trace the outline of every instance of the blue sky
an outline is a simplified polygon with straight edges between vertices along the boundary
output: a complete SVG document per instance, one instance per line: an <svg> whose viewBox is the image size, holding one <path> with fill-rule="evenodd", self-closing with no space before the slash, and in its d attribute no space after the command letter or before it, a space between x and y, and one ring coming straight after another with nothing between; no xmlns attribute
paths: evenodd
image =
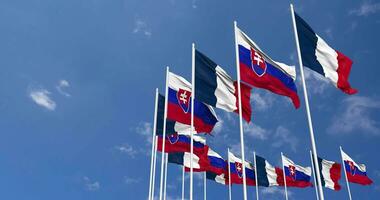
<svg viewBox="0 0 380 200"><path fill-rule="evenodd" d="M237 20L239 26L274 59L293 65L297 63L288 1L270 1L164 0L160 1L148 0L129 1L125 0L67 0L63 1L31 0L0 0L0 178L0 199L37 199L79 199L145 199L148 193L150 150L149 139L153 120L154 92L156 87L164 91L165 66L170 65L172 71L190 80L191 52L191 43L195 42L198 49L210 57L234 77L236 77L233 30L233 21ZM339 144L358 162L367 164L368 175L376 182L371 186L365 187L351 184L353 199L374 199L380 195L380 162L376 153L379 149L380 135L380 105L378 55L380 43L380 2L371 0L344 1L294 1L296 11L331 45L353 59L354 63L350 79L351 85L360 91L357 95L347 96L313 73L306 71L309 94L318 151L324 159L340 161ZM253 124L245 125L246 155L251 160L253 150L275 165L279 165L281 151L300 165L309 166L309 155L310 143L301 86L298 79L297 83L302 107L296 111L289 100L260 89L252 89ZM227 147L239 154L238 119L236 115L217 110L220 121L213 137L207 137L207 143L223 156L227 156ZM178 166L169 165L168 195L172 200L180 197L180 170ZM212 199L227 199L228 188L208 181L208 197ZM302 189L290 189L291 199L311 199L314 194L314 188ZM259 189L263 199L283 199L282 188ZM343 188L339 193L324 189L327 199L348 199L343 177L340 182ZM202 181L196 176L195 199L202 199ZM234 199L241 199L242 186L233 186ZM249 187L249 198L254 199L254 187Z"/></svg>

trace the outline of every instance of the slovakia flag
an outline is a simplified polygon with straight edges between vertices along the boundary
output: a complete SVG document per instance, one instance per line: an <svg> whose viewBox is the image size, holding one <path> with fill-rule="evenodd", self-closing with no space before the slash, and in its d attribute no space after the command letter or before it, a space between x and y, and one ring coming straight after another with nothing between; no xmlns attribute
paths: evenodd
<svg viewBox="0 0 380 200"><path fill-rule="evenodd" d="M230 180L231 184L243 184L243 175L242 160L233 155L230 151L229 154L229 166ZM255 179L255 175L254 168L252 164L246 161L245 162L246 182L247 185L255 186L256 184Z"/></svg>
<svg viewBox="0 0 380 200"><path fill-rule="evenodd" d="M284 156L282 156L283 165L284 169L284 173L286 178L286 186L289 187L308 187L312 185L310 181L311 175L311 167L304 167L294 164L294 162L288 158ZM281 182L280 185L284 185L282 180L282 184Z"/></svg>
<svg viewBox="0 0 380 200"><path fill-rule="evenodd" d="M190 152L191 148L191 141L190 137L180 133L178 135L177 133L166 136L165 145L165 153L182 152ZM205 143L205 139L199 136L193 136L194 153L197 154L206 154L208 147ZM162 136L158 136L158 151L162 152L162 145L163 141L162 140Z"/></svg>
<svg viewBox="0 0 380 200"><path fill-rule="evenodd" d="M247 35L237 28L237 37L239 56L240 72L241 76L241 80L253 86L269 90L274 93L285 96L288 96L292 101L295 107L299 109L300 101L297 93L297 89L294 81L295 81L296 74L294 66L289 66L285 64L274 61L262 51L260 49Z"/></svg>
<svg viewBox="0 0 380 200"><path fill-rule="evenodd" d="M366 173L366 166L363 164L358 164L352 159L346 153L341 150L342 160L343 158L344 164L344 165L348 181L350 182L359 184L364 185L369 185L373 183L374 182L370 179L369 178Z"/></svg>
<svg viewBox="0 0 380 200"><path fill-rule="evenodd" d="M168 89L168 112L167 119L175 121L184 124L191 125L191 119L191 84L186 80L184 78L169 72ZM215 125L218 121L215 113L212 107L199 101L195 99L194 102L194 125L196 132L201 132L210 133L213 129Z"/></svg>

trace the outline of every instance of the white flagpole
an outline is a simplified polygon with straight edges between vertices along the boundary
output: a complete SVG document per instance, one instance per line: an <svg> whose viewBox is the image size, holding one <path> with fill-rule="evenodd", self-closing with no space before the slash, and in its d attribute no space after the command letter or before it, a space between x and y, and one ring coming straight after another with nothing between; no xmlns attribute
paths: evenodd
<svg viewBox="0 0 380 200"><path fill-rule="evenodd" d="M291 10L292 19L294 32L296 44L299 63L299 66L301 74L301 78L303 87L305 102L306 109L307 115L310 134L310 138L311 140L314 163L318 166L317 153L316 145L315 142L313 129L311 115L310 111L308 98L305 80L304 75L302 59L299 42L295 18L294 9L292 4L290 4ZM321 180L321 176L319 170L317 170L316 173L318 184L319 194L320 200L324 200L323 190L322 187Z"/></svg>
<svg viewBox="0 0 380 200"><path fill-rule="evenodd" d="M155 148L154 150L155 144L156 126L157 113L158 101L158 88L156 88L155 93L155 101L154 118L153 126L152 137L152 142L151 159L150 173L149 186L149 195L148 199L151 199L152 194L152 190L153 184L152 185L153 173L153 166L154 158Z"/></svg>
<svg viewBox="0 0 380 200"><path fill-rule="evenodd" d="M183 165L182 168L182 200L184 200L184 196L185 188L184 190L185 186L184 188L185 180L185 165Z"/></svg>
<svg viewBox="0 0 380 200"><path fill-rule="evenodd" d="M320 169L315 169L314 167L314 163L312 153L310 149L310 157L312 166L312 170L314 181L315 189L317 200L319 200L319 198L317 184L315 172L315 170L319 170Z"/></svg>
<svg viewBox="0 0 380 200"><path fill-rule="evenodd" d="M162 138L163 138L162 144L161 163L161 168L160 187L160 191L159 200L162 200L163 192L163 187L164 171L164 167L165 159L164 161L165 153L165 149L166 131L166 124L167 112L168 94L168 85L169 71L169 67L166 68L166 72L165 97L164 115L163 130L163 134Z"/></svg>
<svg viewBox="0 0 380 200"><path fill-rule="evenodd" d="M240 137L242 162L243 184L243 194L244 200L247 200L247 192L245 166L244 140L243 126L242 115L242 107L241 92L240 79L239 60L239 54L237 36L237 23L238 22L234 21L235 45L236 63L237 75L238 91L239 111L239 119L240 133Z"/></svg>
<svg viewBox="0 0 380 200"><path fill-rule="evenodd" d="M153 170L152 185L152 191L150 199L151 197L151 200L155 199L154 198L155 188L155 184L156 168L157 152L157 146L158 136L155 136L154 141L154 155Z"/></svg>
<svg viewBox="0 0 380 200"><path fill-rule="evenodd" d="M207 179L206 175L207 177L206 172L205 170L204 175L204 200L208 199L207 198L207 185L206 187L207 180L205 179ZM205 143L206 145L206 142Z"/></svg>
<svg viewBox="0 0 380 200"><path fill-rule="evenodd" d="M163 199L166 200L166 196L168 195L166 195L167 183L167 178L168 162L168 153L165 153L165 172L164 187L164 195Z"/></svg>
<svg viewBox="0 0 380 200"><path fill-rule="evenodd" d="M253 152L254 156L254 166L255 174L256 190L256 200L259 200L259 194L258 187L259 187L258 183L257 168L256 157L256 153L255 151Z"/></svg>
<svg viewBox="0 0 380 200"><path fill-rule="evenodd" d="M228 179L229 195L229 200L232 200L232 196L231 183L231 175L230 164L230 160L229 156L230 154L229 147L228 149L228 160L227 158L228 166L227 164L228 168Z"/></svg>
<svg viewBox="0 0 380 200"><path fill-rule="evenodd" d="M206 173L205 171L204 174L204 200L208 199L207 198L207 186L206 185L207 182L206 178L207 180Z"/></svg>
<svg viewBox="0 0 380 200"><path fill-rule="evenodd" d="M340 145L340 150L342 162L342 168L343 166L346 182L347 188L349 196L349 200L352 200L352 198L349 184L346 170L345 165L342 154L342 148Z"/></svg>
<svg viewBox="0 0 380 200"><path fill-rule="evenodd" d="M191 143L190 149L191 147L190 158L191 162L190 163L190 200L193 200L193 140L194 122L194 108L195 90L195 45L196 44L192 43L192 85L191 104L191 131L190 135Z"/></svg>
<svg viewBox="0 0 380 200"><path fill-rule="evenodd" d="M282 162L283 174L284 183L285 193L286 200L288 200L287 186L286 181L286 177L284 163L283 158L283 154L281 151L281 158Z"/></svg>

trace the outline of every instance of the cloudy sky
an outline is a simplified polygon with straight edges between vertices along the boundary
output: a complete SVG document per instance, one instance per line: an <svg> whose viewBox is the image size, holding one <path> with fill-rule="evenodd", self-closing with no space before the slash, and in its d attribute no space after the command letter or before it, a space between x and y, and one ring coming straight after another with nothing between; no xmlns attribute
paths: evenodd
<svg viewBox="0 0 380 200"><path fill-rule="evenodd" d="M191 52L191 43L195 42L199 50L205 53L232 75L236 77L233 26L233 20L274 59L296 66L297 62L288 1L268 1L168 0L71 0L59 1L37 0L0 0L0 198L24 200L37 199L75 200L92 199L146 199L148 190L150 159L150 136L152 129L155 87L164 92L165 66L169 65L172 71L190 80ZM380 2L375 0L329 1L304 0L294 2L297 12L331 45L354 60L350 81L359 91L357 95L347 96L313 73L306 71L310 102L318 151L321 157L329 160L340 161L339 144L358 162L367 164L368 175L376 182L368 187L350 185L354 199L374 199L380 195L380 161L377 156L380 140L380 80L376 74L380 72L379 68ZM301 165L310 166L309 155L310 143L301 85L297 79L302 108L295 110L289 100L260 89L252 89L253 123L245 125L246 155L251 161L253 150L270 161L274 165L280 165L280 151ZM238 119L236 115L217 110L220 121L213 137L206 138L211 147L225 157L229 146L235 154L239 154ZM168 180L168 199L178 199L181 189L180 168L170 164ZM208 197L212 199L227 199L228 188L208 181ZM283 188L260 188L260 195L266 199L283 199ZM291 199L310 199L314 194L314 188L302 189L290 189ZM336 192L324 189L327 199L347 199L346 183L341 179L342 191ZM195 180L195 198L202 199L202 177L197 175ZM242 186L233 186L233 197L241 200ZM254 198L254 187L249 187L248 197Z"/></svg>

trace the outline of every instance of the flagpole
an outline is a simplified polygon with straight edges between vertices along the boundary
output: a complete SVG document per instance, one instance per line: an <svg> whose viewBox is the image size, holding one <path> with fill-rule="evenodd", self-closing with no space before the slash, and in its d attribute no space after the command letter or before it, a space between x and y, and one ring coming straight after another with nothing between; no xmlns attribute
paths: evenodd
<svg viewBox="0 0 380 200"><path fill-rule="evenodd" d="M207 189L206 182L207 184L206 179L207 179L206 174L206 170L204 173L204 200L208 199L207 198ZM205 143L206 145L206 142Z"/></svg>
<svg viewBox="0 0 380 200"><path fill-rule="evenodd" d="M239 119L240 133L240 137L242 162L243 184L243 194L244 200L247 200L247 192L245 166L244 140L243 126L242 115L242 109L241 90L240 79L239 60L238 42L237 39L237 23L238 22L234 21L235 45L236 62L237 76L238 93L239 109Z"/></svg>
<svg viewBox="0 0 380 200"><path fill-rule="evenodd" d="M319 170L320 169L315 169L314 166L313 158L311 150L309 151L310 153L310 157L312 166L312 170L314 181L315 189L317 200L319 200L318 190L317 187L317 183L316 179L315 170Z"/></svg>
<svg viewBox="0 0 380 200"><path fill-rule="evenodd" d="M281 151L281 158L282 162L283 174L284 183L285 193L286 200L288 200L287 186L286 181L285 167L284 166L283 154Z"/></svg>
<svg viewBox="0 0 380 200"><path fill-rule="evenodd" d="M204 172L204 200L208 199L207 198L207 189L206 182L207 184L206 179L206 172Z"/></svg>
<svg viewBox="0 0 380 200"><path fill-rule="evenodd" d="M294 9L292 4L290 4L292 19L295 38L296 44L299 63L299 66L301 74L301 78L303 87L305 103L307 115L310 134L310 138L311 140L314 163L318 166L319 166L317 158L317 152L314 135L311 116L306 86L304 75L302 59L299 43L297 29L295 19ZM318 186L319 192L319 196L321 200L325 200L324 199L323 191L321 181L321 176L319 170L316 171Z"/></svg>
<svg viewBox="0 0 380 200"><path fill-rule="evenodd" d="M255 151L253 152L254 156L254 164L255 174L256 190L256 200L259 200L259 194L258 187L259 187L258 183L257 168L256 157L256 153Z"/></svg>
<svg viewBox="0 0 380 200"><path fill-rule="evenodd" d="M164 187L164 195L163 199L166 200L167 194L166 196L167 182L167 178L168 162L168 153L165 153L165 172Z"/></svg>
<svg viewBox="0 0 380 200"><path fill-rule="evenodd" d="M340 150L342 162L342 166L344 170L345 178L348 192L349 196L349 200L352 200L352 198L349 184L346 170L345 165L342 154L342 148L340 145Z"/></svg>
<svg viewBox="0 0 380 200"><path fill-rule="evenodd" d="M194 122L194 108L195 90L195 45L196 44L192 43L192 85L191 104L191 131L190 135L191 143L190 149L191 147L190 158L191 162L190 163L190 200L193 200L193 140Z"/></svg>
<svg viewBox="0 0 380 200"><path fill-rule="evenodd" d="M152 137L152 142L151 159L150 173L149 186L149 195L148 199L151 199L152 193L152 189L153 169L154 154L155 148L154 150L155 144L156 126L157 113L158 101L158 88L156 88L155 93L155 101L154 118L153 126Z"/></svg>
<svg viewBox="0 0 380 200"><path fill-rule="evenodd" d="M167 67L166 70L166 75L165 94L165 103L164 110L163 135L162 145L161 162L161 167L160 186L160 191L159 200L162 200L163 185L164 173L164 164L165 150L166 132L166 124L167 112L168 94L168 85L169 71L169 67Z"/></svg>
<svg viewBox="0 0 380 200"><path fill-rule="evenodd" d="M156 135L154 139L154 155L153 170L152 185L152 189L151 200L155 199L154 198L155 188L155 184L156 168L157 152L157 146L158 136Z"/></svg>
<svg viewBox="0 0 380 200"><path fill-rule="evenodd" d="M182 170L182 200L184 200L184 192L185 188L184 190L185 178L185 165L183 165Z"/></svg>
<svg viewBox="0 0 380 200"><path fill-rule="evenodd" d="M231 180L230 165L230 157L229 159L230 152L228 147L228 160L227 158L228 164L227 163L228 169L228 179L229 195L229 200L232 200L232 196L231 185Z"/></svg>

